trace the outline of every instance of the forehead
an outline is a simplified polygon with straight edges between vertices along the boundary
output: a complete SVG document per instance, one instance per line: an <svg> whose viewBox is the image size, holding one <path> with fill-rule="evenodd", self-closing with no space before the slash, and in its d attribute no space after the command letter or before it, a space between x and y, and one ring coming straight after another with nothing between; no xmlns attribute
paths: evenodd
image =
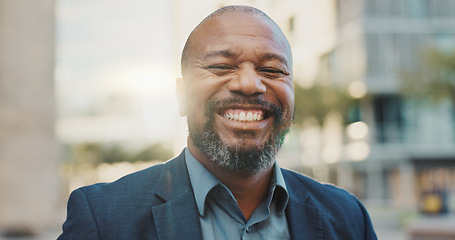
<svg viewBox="0 0 455 240"><path fill-rule="evenodd" d="M291 59L291 53L290 48L284 35L276 24L266 17L255 14L249 14L241 12L229 12L216 15L204 21L195 31L193 36L190 53L193 57L197 58L202 55L209 54L214 51L222 51L227 49L231 52L247 50L263 51L266 54L272 54L283 57L290 65Z"/></svg>

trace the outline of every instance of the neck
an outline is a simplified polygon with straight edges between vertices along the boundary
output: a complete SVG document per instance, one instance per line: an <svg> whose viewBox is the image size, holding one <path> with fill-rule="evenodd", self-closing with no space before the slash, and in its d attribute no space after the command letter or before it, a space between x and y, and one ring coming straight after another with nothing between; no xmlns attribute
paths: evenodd
<svg viewBox="0 0 455 240"><path fill-rule="evenodd" d="M267 194L273 169L273 165L272 165L257 173L251 174L252 173L239 172L227 170L217 165L211 160L201 151L196 147L189 144L188 148L192 154L201 164L224 184L232 192L238 203L247 221L256 208L264 201L267 196Z"/></svg>
<svg viewBox="0 0 455 240"><path fill-rule="evenodd" d="M271 179L273 166L272 166L256 174L247 176L237 175L231 175L225 171L221 170L221 171L215 169L214 174L220 181L228 187L233 194L237 201L247 221L256 208L266 199Z"/></svg>

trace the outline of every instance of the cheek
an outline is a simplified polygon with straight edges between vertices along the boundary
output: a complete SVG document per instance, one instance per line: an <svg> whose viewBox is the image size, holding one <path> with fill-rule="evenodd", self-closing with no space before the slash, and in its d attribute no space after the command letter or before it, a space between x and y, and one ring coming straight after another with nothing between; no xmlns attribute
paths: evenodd
<svg viewBox="0 0 455 240"><path fill-rule="evenodd" d="M269 90L274 96L279 103L283 111L286 116L292 114L292 113L294 109L294 89L292 84L287 84L283 82L274 82L269 84Z"/></svg>
<svg viewBox="0 0 455 240"><path fill-rule="evenodd" d="M200 95L193 95L188 98L188 111L187 116L188 124L192 124L193 125L199 123L205 119L205 111L206 105L204 100L202 96Z"/></svg>
<svg viewBox="0 0 455 240"><path fill-rule="evenodd" d="M210 97L210 96L205 88L195 86L193 89L190 89L189 94L187 99L188 103L188 115L199 115L204 114L205 109L208 101L209 101Z"/></svg>
<svg viewBox="0 0 455 240"><path fill-rule="evenodd" d="M293 88L287 95L287 100L286 100L288 105L289 111L292 114L294 111L294 100L295 98Z"/></svg>
<svg viewBox="0 0 455 240"><path fill-rule="evenodd" d="M187 114L188 124L195 124L203 126L207 119L206 112L207 105L209 101L216 98L217 93L219 93L220 86L214 81L210 81L206 80L206 81L201 80L193 83L188 90L187 100L188 112Z"/></svg>
<svg viewBox="0 0 455 240"><path fill-rule="evenodd" d="M224 78L215 78L208 76L202 75L198 76L194 76L193 80L188 90L188 101L189 101L188 105L192 106L192 110L197 111L205 108L207 103L211 100L224 97L223 96L227 90L226 83L228 80Z"/></svg>

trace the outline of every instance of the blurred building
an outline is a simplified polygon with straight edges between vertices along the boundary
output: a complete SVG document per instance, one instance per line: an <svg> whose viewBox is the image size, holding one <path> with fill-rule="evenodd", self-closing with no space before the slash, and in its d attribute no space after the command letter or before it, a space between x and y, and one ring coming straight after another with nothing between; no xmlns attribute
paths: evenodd
<svg viewBox="0 0 455 240"><path fill-rule="evenodd" d="M0 234L13 235L24 235L36 233L48 227L53 227L57 221L56 209L60 209L59 180L58 171L57 144L54 132L55 113L54 84L54 0L38 0L30 1L0 0Z"/></svg>
<svg viewBox="0 0 455 240"><path fill-rule="evenodd" d="M455 2L448 0L429 0L407 1L383 0L338 0L337 5L337 43L333 51L326 54L322 60L327 63L326 68L334 82L345 84L352 87L364 85L367 92L358 102L357 111L349 117L350 122L363 121L368 127L370 133L366 137L371 152L364 162L351 164L355 184L354 188L361 196L371 200L377 200L403 208L418 208L424 211L433 213L454 211L455 153L455 110L450 101L435 106L415 99L409 99L402 97L400 86L400 74L416 65L423 49L430 47L436 47L444 50L455 46Z"/></svg>

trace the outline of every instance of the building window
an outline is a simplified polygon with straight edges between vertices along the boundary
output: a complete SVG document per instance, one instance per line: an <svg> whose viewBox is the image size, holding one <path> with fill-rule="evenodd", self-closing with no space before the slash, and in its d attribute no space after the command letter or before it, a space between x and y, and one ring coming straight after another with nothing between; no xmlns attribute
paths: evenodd
<svg viewBox="0 0 455 240"><path fill-rule="evenodd" d="M427 16L427 0L408 0L409 6L409 17L414 18L426 18Z"/></svg>
<svg viewBox="0 0 455 240"><path fill-rule="evenodd" d="M379 95L374 97L373 102L373 106L375 126L375 131L376 141L380 143L384 143L401 142L403 139L404 127L402 113L402 102L399 96L389 94L391 95Z"/></svg>
<svg viewBox="0 0 455 240"><path fill-rule="evenodd" d="M409 18L425 18L427 15L428 5L428 1L432 0L367 0L365 3L365 10L368 16L372 17L387 18L397 17L402 18L402 17ZM439 3L435 5L442 6L447 6L451 4L449 3L443 4ZM435 0L438 1L443 1L441 0Z"/></svg>
<svg viewBox="0 0 455 240"><path fill-rule="evenodd" d="M427 4L428 14L430 18L454 18L455 16L455 10L454 12L455 6L455 2L452 0L427 0Z"/></svg>
<svg viewBox="0 0 455 240"><path fill-rule="evenodd" d="M395 51L394 52L394 58L395 62L393 64L395 73L400 73L400 71L412 69L417 64L417 60L421 57L421 50L425 43L426 36L422 34L414 33L394 33L393 36L393 43Z"/></svg>
<svg viewBox="0 0 455 240"><path fill-rule="evenodd" d="M385 35L375 34L367 34L366 37L367 64L367 70L368 76L373 77L384 77L386 74L386 52L385 45L384 41Z"/></svg>

